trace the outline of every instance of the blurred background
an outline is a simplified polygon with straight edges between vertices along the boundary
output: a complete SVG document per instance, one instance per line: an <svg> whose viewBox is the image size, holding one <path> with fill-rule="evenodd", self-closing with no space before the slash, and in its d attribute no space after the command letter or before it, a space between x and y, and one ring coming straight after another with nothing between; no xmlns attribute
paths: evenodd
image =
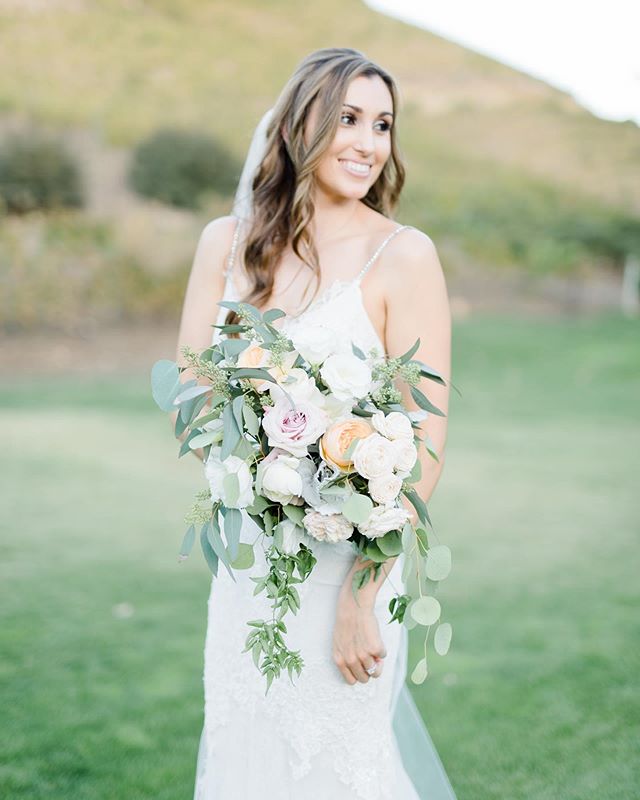
<svg viewBox="0 0 640 800"><path fill-rule="evenodd" d="M177 555L192 494L205 486L196 458L178 459L170 424L150 398L149 371L156 358L174 358L180 308L198 236L208 220L227 213L254 128L303 56L320 46L354 46L392 72L401 89L399 139L409 175L396 220L417 226L434 240L445 270L454 314L454 383L447 466L430 508L438 536L454 550L454 570L438 594L454 633L450 654L431 658L427 683L411 688L460 800L626 798L638 796L638 452L640 448L640 64L626 76L608 72L633 26L616 1L562 14L548 3L520 4L520 15L493 1L476 7L456 1L430 11L426 4L326 0L317 6L282 0L0 0L0 421L3 482L0 605L0 796L8 798L190 798L202 717L202 664L209 576L199 552L178 566Z"/></svg>

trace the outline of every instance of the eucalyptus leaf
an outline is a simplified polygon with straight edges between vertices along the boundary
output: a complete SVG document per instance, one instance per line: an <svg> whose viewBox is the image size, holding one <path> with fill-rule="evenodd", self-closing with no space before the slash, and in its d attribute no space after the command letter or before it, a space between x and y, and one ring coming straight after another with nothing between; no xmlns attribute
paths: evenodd
<svg viewBox="0 0 640 800"><path fill-rule="evenodd" d="M207 529L207 537L210 544L220 561L222 561L233 580L235 581L235 577L230 566L229 556L221 536L217 515L215 513L209 522Z"/></svg>
<svg viewBox="0 0 640 800"><path fill-rule="evenodd" d="M223 424L223 439L220 456L221 460L225 460L233 451L238 442L241 437L240 431L238 429L233 412L232 405L228 404L224 408L222 416Z"/></svg>
<svg viewBox="0 0 640 800"><path fill-rule="evenodd" d="M438 383L445 386L445 381L439 372L438 372L431 367L425 364L424 362L415 360L419 366L421 374L425 377Z"/></svg>
<svg viewBox="0 0 640 800"><path fill-rule="evenodd" d="M285 312L277 308L273 308L263 313L263 317L264 321L269 324L278 319L282 318L286 316Z"/></svg>
<svg viewBox="0 0 640 800"><path fill-rule="evenodd" d="M367 541L363 549L363 552L366 557L377 563L384 563L389 557L378 547L379 539Z"/></svg>
<svg viewBox="0 0 640 800"><path fill-rule="evenodd" d="M238 477L236 473L228 473L223 478L223 485L225 501L225 505L230 508L234 508L237 504L239 497L240 489Z"/></svg>
<svg viewBox="0 0 640 800"><path fill-rule="evenodd" d="M358 347L353 343L352 344L352 351L354 355L358 358L362 360L366 360L366 356L364 352Z"/></svg>
<svg viewBox="0 0 640 800"><path fill-rule="evenodd" d="M161 410L168 412L174 410L173 401L182 387L179 376L179 371L176 363L173 361L162 359L155 362L152 367L151 374L152 395L154 400Z"/></svg>
<svg viewBox="0 0 640 800"><path fill-rule="evenodd" d="M436 545L428 549L426 565L426 574L429 579L437 581L443 580L450 574L452 563L451 549L445 545Z"/></svg>
<svg viewBox="0 0 640 800"><path fill-rule="evenodd" d="M437 653L442 656L446 655L449 649L452 637L452 627L450 623L441 623L436 629L434 635L434 648Z"/></svg>
<svg viewBox="0 0 640 800"><path fill-rule="evenodd" d="M288 504L283 506L283 510L286 516L293 522L297 525L302 525L302 521L305 515L305 511L303 507Z"/></svg>
<svg viewBox="0 0 640 800"><path fill-rule="evenodd" d="M244 395L240 394L232 400L232 408L237 428L241 434L243 430L243 414L242 410L244 405Z"/></svg>
<svg viewBox="0 0 640 800"><path fill-rule="evenodd" d="M227 508L224 517L224 529L227 542L227 550L231 561L238 557L239 551L240 536L242 524L242 515L239 509L233 508Z"/></svg>
<svg viewBox="0 0 640 800"><path fill-rule="evenodd" d="M249 514L253 516L260 516L271 503L265 498L259 495L255 495L254 498L253 503L246 509Z"/></svg>
<svg viewBox="0 0 640 800"><path fill-rule="evenodd" d="M411 680L414 684L418 685L422 684L425 680L428 674L426 658L423 657L416 665L412 672L411 676Z"/></svg>
<svg viewBox="0 0 640 800"><path fill-rule="evenodd" d="M390 531L383 536L375 540L377 545L381 552L390 557L398 556L402 551L402 541L400 533L397 531Z"/></svg>
<svg viewBox="0 0 640 800"><path fill-rule="evenodd" d="M213 575L217 577L218 569L218 564L219 560L209 541L207 533L209 524L208 522L201 528L200 538L201 548L202 550L208 565Z"/></svg>
<svg viewBox="0 0 640 800"><path fill-rule="evenodd" d="M207 431L203 433L199 433L191 439L189 441L189 445L191 449L196 449L213 443L219 436L219 431Z"/></svg>
<svg viewBox="0 0 640 800"><path fill-rule="evenodd" d="M251 342L249 339L235 338L233 339L229 338L220 342L219 346L223 353L226 359L231 360L235 358L250 346Z"/></svg>
<svg viewBox="0 0 640 800"><path fill-rule="evenodd" d="M179 458L192 451L190 445L192 439L199 435L199 431L193 430L192 432L191 430L182 444L179 450L178 456Z"/></svg>
<svg viewBox="0 0 640 800"><path fill-rule="evenodd" d="M421 522L429 524L431 527L431 523L426 505L422 499L415 490L411 488L403 492L415 509Z"/></svg>
<svg viewBox="0 0 640 800"><path fill-rule="evenodd" d="M188 388L178 394L174 400L174 406L179 405L189 400L191 400L201 395L212 391L212 387L204 385L196 385Z"/></svg>
<svg viewBox="0 0 640 800"><path fill-rule="evenodd" d="M241 542L239 545L238 554L236 558L231 563L232 569L249 569L255 562L255 555L253 546L250 544Z"/></svg>
<svg viewBox="0 0 640 800"><path fill-rule="evenodd" d="M410 614L416 622L422 625L427 626L434 624L440 616L441 608L439 601L435 597L429 596L423 596L417 598L411 602L408 609Z"/></svg>
<svg viewBox="0 0 640 800"><path fill-rule="evenodd" d="M195 539L195 525L190 525L185 534L180 548L180 559L182 560L187 558L192 550Z"/></svg>
<svg viewBox="0 0 640 800"><path fill-rule="evenodd" d="M411 394L414 400L419 407L428 412L443 417L447 416L441 410L431 403L427 397L415 386L410 387Z"/></svg>
<svg viewBox="0 0 640 800"><path fill-rule="evenodd" d="M235 368L231 370L231 377L239 379L258 379L273 383L278 383L266 369L259 368L255 368Z"/></svg>
<svg viewBox="0 0 640 800"><path fill-rule="evenodd" d="M341 509L342 514L351 522L356 525L364 523L367 520L373 509L373 504L370 498L364 495L360 494L354 492L345 502Z"/></svg>
<svg viewBox="0 0 640 800"><path fill-rule="evenodd" d="M245 403L242 411L246 430L253 436L257 436L259 432L260 424L258 417L251 406L247 403Z"/></svg>
<svg viewBox="0 0 640 800"><path fill-rule="evenodd" d="M417 351L420 345L420 338L418 338L409 350L403 354L400 358L400 362L403 364L407 363L413 356Z"/></svg>

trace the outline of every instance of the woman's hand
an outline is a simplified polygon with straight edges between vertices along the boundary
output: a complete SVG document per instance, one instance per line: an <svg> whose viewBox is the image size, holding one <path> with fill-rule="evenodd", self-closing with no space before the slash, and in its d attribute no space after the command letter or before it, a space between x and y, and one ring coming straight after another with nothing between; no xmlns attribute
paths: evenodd
<svg viewBox="0 0 640 800"><path fill-rule="evenodd" d="M340 592L333 635L333 658L346 681L352 685L357 681L365 683L372 677L377 678L382 674L383 660L386 656L386 649L380 634L378 622L374 609L375 596L365 595L361 589L358 594L358 603L353 596L350 585L344 585ZM367 674L366 669L375 664L379 666L373 675Z"/></svg>

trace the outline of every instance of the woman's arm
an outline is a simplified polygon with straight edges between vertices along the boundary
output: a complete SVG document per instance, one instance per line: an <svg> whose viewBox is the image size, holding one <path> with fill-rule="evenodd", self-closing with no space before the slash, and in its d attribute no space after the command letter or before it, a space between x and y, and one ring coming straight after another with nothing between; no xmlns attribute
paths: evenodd
<svg viewBox="0 0 640 800"><path fill-rule="evenodd" d="M431 239L422 232L413 230L398 238L392 256L379 265L380 290L384 293L386 309L385 342L389 356L401 356L420 337L420 345L414 357L432 367L447 379L446 387L424 378L420 387L433 403L446 414L448 410L451 342L451 324L449 302L443 273L436 249ZM336 626L334 630L334 659L349 684L370 679L363 668L380 659L386 654L373 609L377 594L396 560L392 558L385 562L376 580L370 580L358 593L358 601L352 596L351 583L354 572L371 563L357 557L341 589ZM431 414L420 426L423 441L427 434L439 459L438 463L420 445L419 454L422 470L421 480L413 486L425 502L429 500L442 473L448 419ZM412 410L418 409L407 387L402 387L406 407ZM381 663L375 677L381 674Z"/></svg>
<svg viewBox="0 0 640 800"><path fill-rule="evenodd" d="M212 326L215 322L219 309L217 305L224 292L224 273L236 223L236 218L232 216L224 216L209 222L202 232L197 246L188 282L183 304L176 349L176 363L180 366L187 366L180 349L186 344L198 353L210 346L213 332ZM205 379L197 379L191 369L186 368L180 375L181 383L195 378L200 383L206 383ZM203 452L201 448L192 451L199 459L203 461ZM174 428L178 411L169 414ZM178 438L183 442L187 435L186 431ZM206 405L201 414L206 413Z"/></svg>

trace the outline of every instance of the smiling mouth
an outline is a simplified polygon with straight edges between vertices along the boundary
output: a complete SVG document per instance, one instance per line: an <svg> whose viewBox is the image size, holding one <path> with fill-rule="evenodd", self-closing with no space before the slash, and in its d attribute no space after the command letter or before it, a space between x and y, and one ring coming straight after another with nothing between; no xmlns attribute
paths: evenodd
<svg viewBox="0 0 640 800"><path fill-rule="evenodd" d="M368 177L371 171L371 164L360 164L351 160L339 159L340 162L343 169L350 174L360 178L364 177Z"/></svg>

